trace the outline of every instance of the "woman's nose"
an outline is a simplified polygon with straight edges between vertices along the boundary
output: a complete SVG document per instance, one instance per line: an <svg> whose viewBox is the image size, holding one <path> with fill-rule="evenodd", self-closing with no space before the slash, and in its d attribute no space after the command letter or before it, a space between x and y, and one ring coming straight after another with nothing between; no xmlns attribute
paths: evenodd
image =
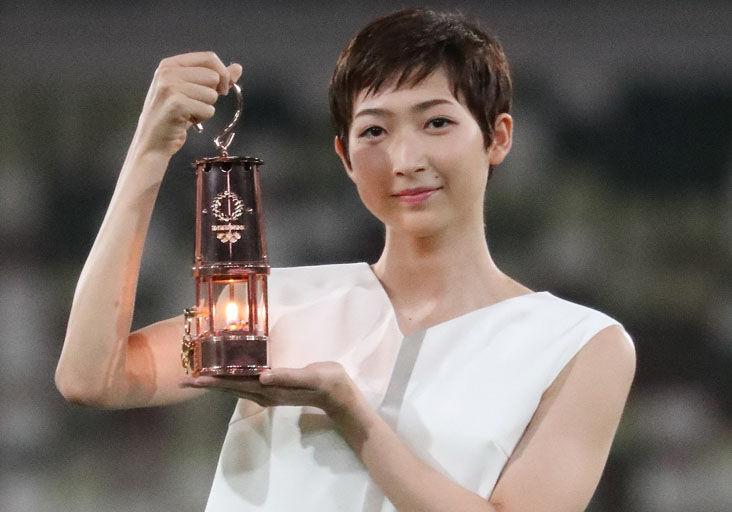
<svg viewBox="0 0 732 512"><path fill-rule="evenodd" d="M427 169L426 160L425 149L419 141L417 137L405 134L395 138L392 142L390 149L390 153L392 169L395 175L403 175L415 173L423 171Z"/></svg>

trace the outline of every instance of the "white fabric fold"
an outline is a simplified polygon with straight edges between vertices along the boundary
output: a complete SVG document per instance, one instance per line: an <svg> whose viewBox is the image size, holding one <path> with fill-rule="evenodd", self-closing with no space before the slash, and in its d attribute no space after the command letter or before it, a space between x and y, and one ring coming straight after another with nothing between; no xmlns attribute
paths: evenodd
<svg viewBox="0 0 732 512"><path fill-rule="evenodd" d="M272 366L302 367L311 362L333 360L341 363L375 409L379 410L415 454L449 478L481 496L489 497L501 472L534 413L543 393L563 368L597 332L618 322L598 311L559 298L547 292L529 293L471 312L427 329L421 336L403 337L386 293L367 264L356 264L274 269L269 284ZM394 512L394 506L375 488L366 469L336 432L329 418L321 410L309 407L280 407L263 409L241 400L234 412L222 450L206 511L297 510L301 512Z"/></svg>

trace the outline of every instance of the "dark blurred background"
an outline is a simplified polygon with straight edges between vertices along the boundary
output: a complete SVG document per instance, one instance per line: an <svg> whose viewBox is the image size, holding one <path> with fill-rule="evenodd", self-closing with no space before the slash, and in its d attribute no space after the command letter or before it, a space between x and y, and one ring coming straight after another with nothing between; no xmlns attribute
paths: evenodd
<svg viewBox="0 0 732 512"><path fill-rule="evenodd" d="M374 16L407 4L387 2L186 2L38 1L0 4L0 193L2 364L0 377L0 509L6 511L197 511L203 509L234 399L216 395L173 407L123 411L97 411L66 404L54 387L53 378L76 282L108 204L152 75L161 57L206 48L244 65L245 114L234 151L263 157L266 218L272 263L277 266L374 260L381 249L382 231L363 208L332 150L326 91L332 66L345 41ZM621 320L634 338L639 359L636 380L603 478L588 511L719 512L732 510L732 289L732 2L492 2L431 2L434 7L457 7L482 19L503 41L514 71L516 132L514 150L489 183L486 205L488 235L494 258L506 272L529 286L601 309ZM224 117L209 122L206 135L194 135L173 162L162 188L149 232L138 291L134 327L177 315L192 302L193 186L191 160L215 152L209 138Z"/></svg>

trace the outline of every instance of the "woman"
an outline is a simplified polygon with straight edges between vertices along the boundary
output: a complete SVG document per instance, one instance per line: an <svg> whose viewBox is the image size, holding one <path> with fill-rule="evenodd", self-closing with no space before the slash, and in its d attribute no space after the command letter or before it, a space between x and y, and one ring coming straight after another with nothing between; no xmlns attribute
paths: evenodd
<svg viewBox="0 0 732 512"><path fill-rule="evenodd" d="M270 282L272 370L251 381L183 377L178 361L182 318L168 319L130 334L131 317L143 243L156 195L170 158L183 144L192 121L211 118L215 101L241 76L239 64L224 65L213 53L192 53L164 59L157 70L106 217L79 281L55 380L68 400L109 408L161 405L191 398L213 388L241 396L228 430L207 510L238 510L561 511L584 510L598 484L634 375L635 357L632 341L617 322L601 313L525 287L501 272L492 260L484 234L483 201L488 176L506 157L512 144L511 85L505 56L497 41L461 17L411 9L375 20L350 41L337 63L330 90L336 150L366 207L385 224L385 251L374 265L356 264L274 270Z"/></svg>

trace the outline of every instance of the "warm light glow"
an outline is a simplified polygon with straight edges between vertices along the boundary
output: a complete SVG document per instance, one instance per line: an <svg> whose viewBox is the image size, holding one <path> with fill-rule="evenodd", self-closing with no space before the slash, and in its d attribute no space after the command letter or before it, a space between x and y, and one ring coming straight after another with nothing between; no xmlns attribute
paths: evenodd
<svg viewBox="0 0 732 512"><path fill-rule="evenodd" d="M264 295L263 290L264 284L260 279L257 286L256 305L256 324L256 330L258 334L263 334L265 327L267 319L267 310L266 305L264 299Z"/></svg>
<svg viewBox="0 0 732 512"><path fill-rule="evenodd" d="M226 309L226 323L230 326L234 326L235 329L237 325L239 321L239 313L237 304L234 302L228 302Z"/></svg>
<svg viewBox="0 0 732 512"><path fill-rule="evenodd" d="M258 334L264 334L264 327L266 323L267 317L266 318L267 312L262 301L258 306L257 313L257 330Z"/></svg>

